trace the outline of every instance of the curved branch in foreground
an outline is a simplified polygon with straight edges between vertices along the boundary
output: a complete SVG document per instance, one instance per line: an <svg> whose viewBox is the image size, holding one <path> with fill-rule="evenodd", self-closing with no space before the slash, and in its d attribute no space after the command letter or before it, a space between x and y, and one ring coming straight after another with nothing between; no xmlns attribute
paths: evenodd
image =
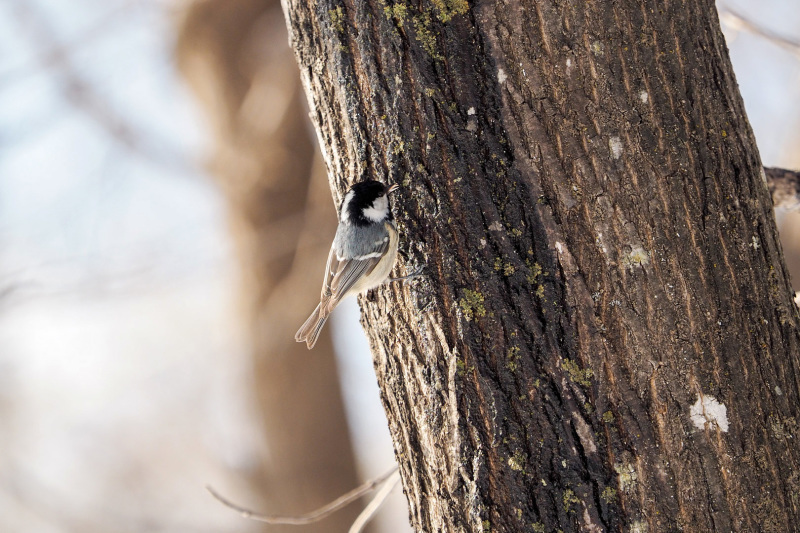
<svg viewBox="0 0 800 533"><path fill-rule="evenodd" d="M735 30L742 29L767 40L778 46L779 46L796 55L800 55L800 41L782 35L766 27L759 25L737 11L725 6L721 6L720 11L721 19Z"/></svg>
<svg viewBox="0 0 800 533"><path fill-rule="evenodd" d="M210 486L206 486L206 490L217 500L227 507L236 511L245 518L273 525L307 525L323 519L353 502L382 484L387 482L398 470L397 465L382 475L368 481L327 504L307 514L293 517L289 516L265 515L257 513L232 502L221 495Z"/></svg>
<svg viewBox="0 0 800 533"><path fill-rule="evenodd" d="M348 533L361 533L383 504L400 479L400 475L399 470L395 469L394 471L358 517L351 527Z"/></svg>
<svg viewBox="0 0 800 533"><path fill-rule="evenodd" d="M767 183L773 202L774 208L795 209L800 207L800 172L771 167L764 167Z"/></svg>

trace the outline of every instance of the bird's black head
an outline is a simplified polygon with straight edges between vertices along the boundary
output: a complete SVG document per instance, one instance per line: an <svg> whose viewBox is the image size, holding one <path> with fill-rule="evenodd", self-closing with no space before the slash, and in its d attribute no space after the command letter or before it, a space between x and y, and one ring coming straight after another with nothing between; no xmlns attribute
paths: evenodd
<svg viewBox="0 0 800 533"><path fill-rule="evenodd" d="M340 221L360 226L365 226L393 219L388 202L388 194L393 188L388 188L380 182L373 180L367 180L353 185L345 195L340 208Z"/></svg>

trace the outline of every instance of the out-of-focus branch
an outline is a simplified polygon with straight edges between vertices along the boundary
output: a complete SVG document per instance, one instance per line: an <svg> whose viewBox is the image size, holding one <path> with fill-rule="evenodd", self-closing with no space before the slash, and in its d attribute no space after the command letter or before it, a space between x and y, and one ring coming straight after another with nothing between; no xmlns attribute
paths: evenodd
<svg viewBox="0 0 800 533"><path fill-rule="evenodd" d="M374 517L400 479L400 473L396 467L390 476L357 518L351 527L348 533L361 533L367 525Z"/></svg>
<svg viewBox="0 0 800 533"><path fill-rule="evenodd" d="M722 22L734 30L743 30L762 37L796 55L800 56L800 40L787 37L779 34L770 29L760 25L750 20L745 16L734 10L724 5L719 7L719 11Z"/></svg>
<svg viewBox="0 0 800 533"><path fill-rule="evenodd" d="M85 46L104 34L108 33L112 24L130 9L137 0L130 0L127 2L121 3L115 6L96 21L71 40L58 43L52 43L53 47L51 48L38 44L38 49L33 51L32 57L27 58L20 63L0 73L0 86L16 82L28 75L32 74L43 68L48 69L63 61L64 57L71 56L80 48Z"/></svg>
<svg viewBox="0 0 800 533"><path fill-rule="evenodd" d="M282 516L261 514L234 503L221 495L210 486L206 487L207 491L216 499L225 506L237 512L243 517L256 521L274 525L305 525L317 522L357 500L377 487L383 485L382 489L372 501L379 501L379 496L383 496L377 506L369 505L365 510L370 510L369 517L371 517L385 498L383 489L387 487L391 488L399 478L397 465L383 475L368 481L321 507L309 513L299 516Z"/></svg>
<svg viewBox="0 0 800 533"><path fill-rule="evenodd" d="M319 299L319 284L335 229L335 216L324 168L309 131L306 103L294 58L287 44L286 26L279 0L197 0L190 3L180 23L176 52L179 66L209 120L215 148L209 164L229 207L231 234L241 266L241 291L244 315L253 361L253 385L264 427L264 461L248 472L255 493L284 515L299 515L307 509L317 508L358 483L330 333L326 330L312 354L292 336ZM303 532L347 531L359 512L348 506L321 522L307 525ZM291 526L272 525L269 532L290 532Z"/></svg>
<svg viewBox="0 0 800 533"><path fill-rule="evenodd" d="M170 144L162 139L151 141L152 133L139 132L121 116L113 110L113 106L82 76L74 66L70 54L72 48L59 42L52 36L56 34L46 16L37 9L35 3L24 0L14 0L13 5L14 13L17 20L30 36L30 41L42 50L38 55L41 66L52 73L67 100L93 120L111 138L131 153L184 174L188 172L194 174L197 170L187 157L169 148Z"/></svg>
<svg viewBox="0 0 800 533"><path fill-rule="evenodd" d="M800 207L800 172L777 168L765 167L764 169L768 185L773 201L774 208L793 209Z"/></svg>

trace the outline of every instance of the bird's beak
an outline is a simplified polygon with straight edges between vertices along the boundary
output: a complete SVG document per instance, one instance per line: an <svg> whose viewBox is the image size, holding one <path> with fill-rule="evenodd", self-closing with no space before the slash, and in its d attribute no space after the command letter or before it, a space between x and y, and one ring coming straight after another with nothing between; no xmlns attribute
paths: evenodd
<svg viewBox="0 0 800 533"><path fill-rule="evenodd" d="M398 184L394 184L390 186L387 191L387 194L391 193L396 190L400 187Z"/></svg>

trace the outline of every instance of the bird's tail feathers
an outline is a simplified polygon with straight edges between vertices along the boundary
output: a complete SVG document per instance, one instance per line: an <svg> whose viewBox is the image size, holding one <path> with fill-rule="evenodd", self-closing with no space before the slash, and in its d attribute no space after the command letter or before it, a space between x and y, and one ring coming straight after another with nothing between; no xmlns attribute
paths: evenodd
<svg viewBox="0 0 800 533"><path fill-rule="evenodd" d="M329 312L325 312L323 316L323 307L321 302L316 308L296 333L295 338L296 342L306 342L308 349L313 348L324 325L329 315Z"/></svg>

